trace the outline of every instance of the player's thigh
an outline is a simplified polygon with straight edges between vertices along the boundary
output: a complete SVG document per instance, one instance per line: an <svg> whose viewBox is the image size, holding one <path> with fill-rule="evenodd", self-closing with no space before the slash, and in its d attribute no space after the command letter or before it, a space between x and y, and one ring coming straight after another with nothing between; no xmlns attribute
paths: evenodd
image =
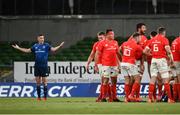
<svg viewBox="0 0 180 115"><path fill-rule="evenodd" d="M102 78L103 76L103 75L102 72L103 74L102 69L102 64L98 64L99 74Z"/></svg>
<svg viewBox="0 0 180 115"><path fill-rule="evenodd" d="M130 68L128 71L129 75L132 76L139 76L140 74L138 71L138 67L136 65L132 64L128 67Z"/></svg>
<svg viewBox="0 0 180 115"><path fill-rule="evenodd" d="M45 77L49 76L48 66L44 66L46 67L41 67L40 69L40 73L41 77Z"/></svg>
<svg viewBox="0 0 180 115"><path fill-rule="evenodd" d="M110 73L111 69L110 66L102 66L102 76L105 78L110 78Z"/></svg>
<svg viewBox="0 0 180 115"><path fill-rule="evenodd" d="M158 75L158 70L157 63L156 59L152 59L150 67L150 71L151 77L157 77Z"/></svg>
<svg viewBox="0 0 180 115"><path fill-rule="evenodd" d="M128 77L129 76L128 71L129 67L127 66L121 66L121 74L125 79L126 75Z"/></svg>
<svg viewBox="0 0 180 115"><path fill-rule="evenodd" d="M110 77L117 77L119 73L119 71L118 66L111 66L110 69Z"/></svg>
<svg viewBox="0 0 180 115"><path fill-rule="evenodd" d="M180 62L174 62L175 68L176 66L176 71L177 75L180 75Z"/></svg>

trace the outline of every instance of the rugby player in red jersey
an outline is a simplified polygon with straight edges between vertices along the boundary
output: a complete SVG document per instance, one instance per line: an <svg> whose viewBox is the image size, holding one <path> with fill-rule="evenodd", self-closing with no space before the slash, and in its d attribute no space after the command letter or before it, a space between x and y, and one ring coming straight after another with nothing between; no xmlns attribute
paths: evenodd
<svg viewBox="0 0 180 115"><path fill-rule="evenodd" d="M98 48L95 55L95 66L97 71L98 69L98 68L97 64L99 60L99 56L101 55L102 71L103 80L102 89L102 100L100 101L104 102L107 101L106 98L108 94L108 88L110 78L111 80L111 96L109 97L109 101L119 102L120 101L117 97L116 85L117 83L117 78L119 71L119 67L118 50L118 43L115 39L114 41L114 31L111 29L107 29L106 32L106 39L101 41L98 45Z"/></svg>
<svg viewBox="0 0 180 115"><path fill-rule="evenodd" d="M176 102L177 100L180 101L180 37L178 37L172 42L171 49L173 55L174 63L175 68L170 69L172 70L172 72L175 82L173 85L173 97Z"/></svg>
<svg viewBox="0 0 180 115"><path fill-rule="evenodd" d="M173 58L169 44L169 42L167 38L165 37L166 33L166 29L162 27L161 27L159 28L158 29L158 33L155 37L150 40L148 44L144 50L144 53L147 54L150 50L152 54L151 68L150 66L151 77L149 87L149 97L148 101L149 103L153 102L152 97L153 99L153 94L155 90L155 83L158 75L159 73L162 79L163 79L165 93L166 91L168 95L168 101L169 103L173 103L174 102L171 94L171 91L169 83L169 78L170 78L168 65L167 62L167 55L170 61L170 64L173 68L173 62L174 64Z"/></svg>
<svg viewBox="0 0 180 115"><path fill-rule="evenodd" d="M91 52L88 58L86 68L88 71L89 65L95 57L95 54L97 50L97 47L100 41L105 39L105 33L103 32L98 32L97 37L98 37L98 41L93 44L93 47ZM98 57L100 58L97 63L99 70L100 77L102 77L101 86L103 81L103 80L101 68L102 68L101 60L101 56ZM95 101L97 102L101 101L102 97L102 91L100 87L100 93L98 99Z"/></svg>
<svg viewBox="0 0 180 115"><path fill-rule="evenodd" d="M140 89L138 89L140 86L140 79L141 79L139 71L138 73L138 68L135 64L136 60L136 57L137 53L141 52L144 50L138 44L141 40L140 34L138 33L134 33L130 39L122 44L119 48L119 52L121 52L122 56L121 68L121 72L125 79L125 102L134 101L136 92ZM130 80L131 79L133 78L135 80L132 87L132 89L131 91ZM142 69L143 63L143 58L140 65Z"/></svg>

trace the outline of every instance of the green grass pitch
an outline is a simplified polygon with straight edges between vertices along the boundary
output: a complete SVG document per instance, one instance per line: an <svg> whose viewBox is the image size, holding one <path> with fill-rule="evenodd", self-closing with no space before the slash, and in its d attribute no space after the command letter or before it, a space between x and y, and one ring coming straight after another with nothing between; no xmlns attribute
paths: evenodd
<svg viewBox="0 0 180 115"><path fill-rule="evenodd" d="M166 103L133 103L115 102L111 103L107 102L95 102L95 98L50 98L49 97L47 101L37 101L36 99L32 98L0 98L0 114L12 114L10 113L19 114L122 114L120 113L127 114L132 114L130 113L139 114L171 114L179 114L180 112L180 103L174 103L170 104Z"/></svg>

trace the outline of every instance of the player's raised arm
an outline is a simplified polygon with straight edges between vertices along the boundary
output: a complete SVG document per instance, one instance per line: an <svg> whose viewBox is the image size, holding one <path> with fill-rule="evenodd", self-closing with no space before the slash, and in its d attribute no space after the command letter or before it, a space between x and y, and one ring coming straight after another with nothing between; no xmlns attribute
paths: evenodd
<svg viewBox="0 0 180 115"><path fill-rule="evenodd" d="M16 43L15 45L12 45L12 47L26 53L31 53L31 48L23 48L19 47Z"/></svg>
<svg viewBox="0 0 180 115"><path fill-rule="evenodd" d="M56 51L63 46L64 42L61 43L61 44L55 47L51 47L51 51L54 52Z"/></svg>

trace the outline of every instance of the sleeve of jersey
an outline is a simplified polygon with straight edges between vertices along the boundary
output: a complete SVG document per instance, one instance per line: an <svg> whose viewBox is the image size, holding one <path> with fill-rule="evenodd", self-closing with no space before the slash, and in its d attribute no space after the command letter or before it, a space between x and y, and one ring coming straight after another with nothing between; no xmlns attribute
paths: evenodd
<svg viewBox="0 0 180 115"><path fill-rule="evenodd" d="M34 54L35 50L35 46L34 44L31 48L31 52L33 52Z"/></svg>
<svg viewBox="0 0 180 115"><path fill-rule="evenodd" d="M48 50L49 52L51 49L53 47L49 44L47 44Z"/></svg>
<svg viewBox="0 0 180 115"><path fill-rule="evenodd" d="M94 52L96 52L96 49L97 43L94 43L92 50Z"/></svg>
<svg viewBox="0 0 180 115"><path fill-rule="evenodd" d="M100 52L102 52L103 46L103 42L100 42L97 47L97 50Z"/></svg>
<svg viewBox="0 0 180 115"><path fill-rule="evenodd" d="M169 43L169 42L167 38L165 39L164 40L164 44L165 46L170 44Z"/></svg>

